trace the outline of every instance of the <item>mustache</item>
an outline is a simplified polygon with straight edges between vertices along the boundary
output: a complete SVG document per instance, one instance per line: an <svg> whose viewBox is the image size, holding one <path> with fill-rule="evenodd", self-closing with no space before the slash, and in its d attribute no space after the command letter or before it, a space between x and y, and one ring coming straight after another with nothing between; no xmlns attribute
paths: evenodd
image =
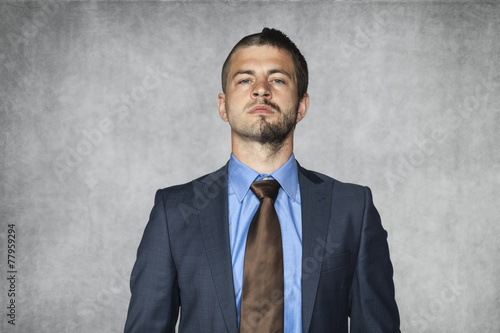
<svg viewBox="0 0 500 333"><path fill-rule="evenodd" d="M247 111L248 110L257 105L265 105L272 108L273 109L278 112L281 113L281 111L278 105L272 102L271 102L264 98L257 98L252 104L247 107Z"/></svg>

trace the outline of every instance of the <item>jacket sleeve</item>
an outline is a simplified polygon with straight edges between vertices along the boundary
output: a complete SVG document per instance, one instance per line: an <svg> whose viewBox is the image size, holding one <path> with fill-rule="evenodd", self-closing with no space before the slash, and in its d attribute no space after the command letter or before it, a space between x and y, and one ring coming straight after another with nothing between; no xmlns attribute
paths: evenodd
<svg viewBox="0 0 500 333"><path fill-rule="evenodd" d="M393 280L393 269L390 259L387 238L387 232L382 228L380 217L373 203L370 189L365 186L365 205L361 229L359 253L356 262L354 275L349 297L350 305L350 328L352 333L393 333L400 332L400 322L398 310L395 300L395 294Z"/></svg>
<svg viewBox="0 0 500 333"><path fill-rule="evenodd" d="M170 238L163 194L160 190L156 192L155 203L138 249L136 261L132 271L130 284L131 296L124 333L142 332L174 332L179 310L180 303L176 269L170 247Z"/></svg>

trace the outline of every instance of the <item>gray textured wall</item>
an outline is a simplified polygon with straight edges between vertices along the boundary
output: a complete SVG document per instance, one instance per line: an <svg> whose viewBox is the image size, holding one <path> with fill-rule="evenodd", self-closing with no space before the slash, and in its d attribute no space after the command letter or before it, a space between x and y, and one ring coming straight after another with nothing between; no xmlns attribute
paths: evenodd
<svg viewBox="0 0 500 333"><path fill-rule="evenodd" d="M229 126L219 119L216 105L221 64L232 46L243 36L268 26L282 29L298 44L309 62L311 107L305 120L299 124L296 135L296 157L304 166L346 181L370 185L389 237L403 332L500 332L499 183L500 6L493 1L467 2L291 2L66 2L53 0L46 2L13 2L0 4L0 117L1 125L0 286L1 330L11 332L119 332L123 328L129 297L128 282L135 255L157 188L185 182L224 165L230 154ZM16 326L7 324L7 224L16 224Z"/></svg>

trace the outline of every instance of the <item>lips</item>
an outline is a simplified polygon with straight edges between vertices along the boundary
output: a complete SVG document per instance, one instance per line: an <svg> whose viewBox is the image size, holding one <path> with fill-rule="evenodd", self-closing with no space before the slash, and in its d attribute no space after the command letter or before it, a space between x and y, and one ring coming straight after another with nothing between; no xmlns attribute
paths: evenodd
<svg viewBox="0 0 500 333"><path fill-rule="evenodd" d="M250 109L249 114L272 114L276 112L270 107L266 105L261 104L257 104L259 105L256 105Z"/></svg>

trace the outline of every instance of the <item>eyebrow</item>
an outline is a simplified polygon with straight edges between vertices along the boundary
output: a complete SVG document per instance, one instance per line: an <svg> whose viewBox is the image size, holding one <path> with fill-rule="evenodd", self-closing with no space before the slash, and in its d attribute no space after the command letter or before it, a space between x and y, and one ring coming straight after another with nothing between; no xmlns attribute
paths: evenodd
<svg viewBox="0 0 500 333"><path fill-rule="evenodd" d="M280 69L272 69L267 72L267 75L271 75L277 73L279 73L285 75L291 79L292 79L292 77L287 71ZM251 70L240 70L242 71L237 71L233 76L233 80L236 76L245 74L250 75L255 75L255 71Z"/></svg>

